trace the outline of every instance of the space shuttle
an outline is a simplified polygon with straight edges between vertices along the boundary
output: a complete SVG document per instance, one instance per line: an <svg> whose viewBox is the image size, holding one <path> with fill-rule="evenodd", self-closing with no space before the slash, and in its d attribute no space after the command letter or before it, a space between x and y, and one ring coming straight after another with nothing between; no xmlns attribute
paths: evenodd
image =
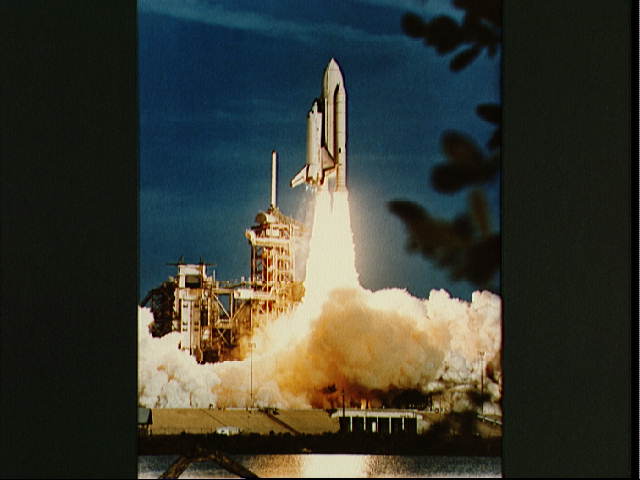
<svg viewBox="0 0 640 480"><path fill-rule="evenodd" d="M328 184L328 178L335 177L335 191L346 191L346 92L342 73L335 59L332 58L324 71L321 96L315 99L307 116L307 131L306 164L293 178L289 184L293 188L305 182L308 186L322 188Z"/></svg>

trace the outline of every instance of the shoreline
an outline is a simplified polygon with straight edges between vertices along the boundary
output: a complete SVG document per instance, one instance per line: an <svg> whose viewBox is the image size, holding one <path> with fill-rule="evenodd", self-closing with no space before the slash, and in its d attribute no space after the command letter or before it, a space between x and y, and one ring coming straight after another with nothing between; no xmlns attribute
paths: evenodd
<svg viewBox="0 0 640 480"><path fill-rule="evenodd" d="M359 454L382 455L423 455L446 456L478 456L501 457L501 437L485 438L474 436L452 436L444 438L437 438L432 435L400 434L386 435L362 433L356 434L333 433L292 435L288 433L271 435L243 434L229 436L217 434L184 434L175 435L143 435L138 438L138 456L147 455L178 455L195 456L207 452L221 451L227 454Z"/></svg>

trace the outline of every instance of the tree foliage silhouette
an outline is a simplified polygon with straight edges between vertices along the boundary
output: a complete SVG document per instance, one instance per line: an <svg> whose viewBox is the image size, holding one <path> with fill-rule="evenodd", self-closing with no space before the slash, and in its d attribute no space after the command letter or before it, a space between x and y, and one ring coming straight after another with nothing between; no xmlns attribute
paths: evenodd
<svg viewBox="0 0 640 480"><path fill-rule="evenodd" d="M389 210L404 222L408 236L407 251L420 253L426 258L434 260L440 267L447 269L454 280L466 280L482 288L497 290L497 286L493 283L500 266L500 234L491 231L490 216L485 193L481 187L494 180L500 173L501 109L499 104L488 103L475 106L475 112L481 119L494 125L495 129L486 144L488 155L467 134L449 129L441 135L441 148L446 160L432 168L430 179L433 188L443 194L455 193L463 189L473 187L468 196L468 211L451 220L437 219L419 204L405 200L394 200L388 203ZM405 14L402 19L402 27L406 35L413 38L422 39L426 46L434 48L439 55L448 55L464 46L464 49L454 54L448 68L453 72L461 71L473 62L484 49L490 57L494 57L501 45L501 0L452 0L453 6L466 12L461 22L443 14L427 21L412 13Z"/></svg>

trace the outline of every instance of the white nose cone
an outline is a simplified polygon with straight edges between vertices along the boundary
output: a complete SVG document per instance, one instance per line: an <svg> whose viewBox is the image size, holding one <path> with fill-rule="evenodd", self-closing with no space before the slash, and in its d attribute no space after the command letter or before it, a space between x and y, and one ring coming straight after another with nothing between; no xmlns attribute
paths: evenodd
<svg viewBox="0 0 640 480"><path fill-rule="evenodd" d="M331 59L325 70L323 78L323 86L322 97L326 98L334 95L336 86L341 84L344 89L344 82L342 73L335 59L331 57Z"/></svg>
<svg viewBox="0 0 640 480"><path fill-rule="evenodd" d="M336 175L336 191L346 190L346 90L342 73L335 59L332 58L326 68L323 77L323 89L321 97L324 99L324 137L327 150L335 161L336 165L335 173Z"/></svg>

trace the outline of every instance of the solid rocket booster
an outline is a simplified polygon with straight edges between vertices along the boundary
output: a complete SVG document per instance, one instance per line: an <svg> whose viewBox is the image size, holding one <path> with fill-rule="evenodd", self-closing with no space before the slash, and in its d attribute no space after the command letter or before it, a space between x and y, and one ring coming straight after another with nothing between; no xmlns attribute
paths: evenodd
<svg viewBox="0 0 640 480"><path fill-rule="evenodd" d="M328 178L335 176L335 191L346 191L346 92L342 73L336 61L332 58L324 72L321 94L320 98L315 99L307 116L307 135L306 164L290 182L292 188L304 183L311 186L320 187L326 184Z"/></svg>

